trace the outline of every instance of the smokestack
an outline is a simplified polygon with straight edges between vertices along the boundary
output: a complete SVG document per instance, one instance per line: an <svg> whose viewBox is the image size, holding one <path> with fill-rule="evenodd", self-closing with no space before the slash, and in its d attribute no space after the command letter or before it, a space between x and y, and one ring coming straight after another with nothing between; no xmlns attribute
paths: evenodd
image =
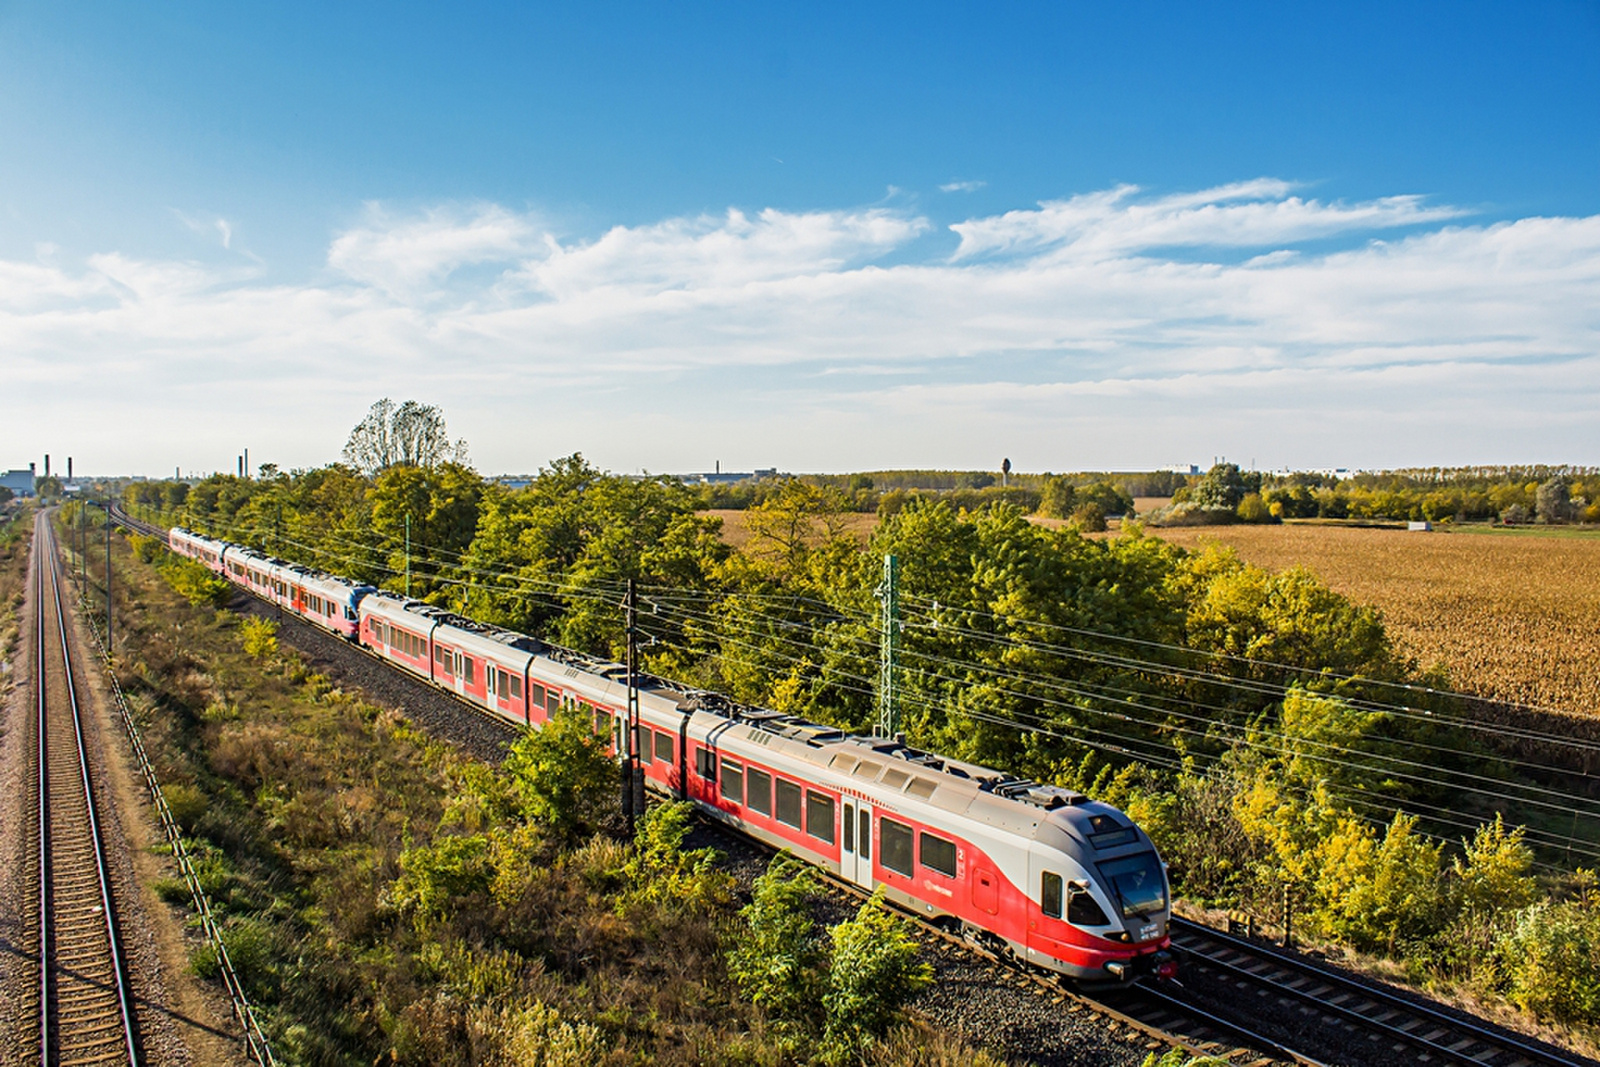
<svg viewBox="0 0 1600 1067"><path fill-rule="evenodd" d="M243 478L244 470L244 459L243 455L236 456L237 470L237 474L239 478Z"/></svg>
<svg viewBox="0 0 1600 1067"><path fill-rule="evenodd" d="M29 470L30 474L36 474L36 464L33 462L29 462Z"/></svg>
<svg viewBox="0 0 1600 1067"><path fill-rule="evenodd" d="M44 454L44 473L46 478L50 477L51 467L50 458L49 454Z"/></svg>
<svg viewBox="0 0 1600 1067"><path fill-rule="evenodd" d="M248 447L244 451L243 463L244 469L243 473L244 477L249 478L251 477L251 469L249 461Z"/></svg>
<svg viewBox="0 0 1600 1067"><path fill-rule="evenodd" d="M67 476L69 482L73 480L73 457L69 456L68 461Z"/></svg>

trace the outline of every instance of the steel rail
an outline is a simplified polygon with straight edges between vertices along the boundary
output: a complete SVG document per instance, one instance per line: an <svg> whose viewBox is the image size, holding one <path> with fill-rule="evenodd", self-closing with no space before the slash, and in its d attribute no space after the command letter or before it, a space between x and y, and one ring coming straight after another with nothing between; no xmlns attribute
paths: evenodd
<svg viewBox="0 0 1600 1067"><path fill-rule="evenodd" d="M49 902L50 863L49 858L49 789L47 755L47 669L45 647L47 631L44 616L44 581L42 557L36 543L33 558L35 634L35 685L37 696L38 833L39 903L38 921L39 937L39 1063L48 1066L50 1042L49 1009L51 993L50 971Z"/></svg>
<svg viewBox="0 0 1600 1067"><path fill-rule="evenodd" d="M1547 1067L1581 1067L1579 1062L1467 1018L1463 1018L1280 951L1174 915L1170 925L1177 930L1208 939L1253 958L1269 962L1395 1012L1406 1014L1464 1035L1489 1048L1487 1052L1475 1056L1439 1042L1306 991L1275 983L1243 966L1185 950L1191 958L1204 958L1205 964L1250 981L1271 986L1274 991L1314 1006L1319 1010L1460 1064L1483 1065L1495 1052L1513 1052Z"/></svg>

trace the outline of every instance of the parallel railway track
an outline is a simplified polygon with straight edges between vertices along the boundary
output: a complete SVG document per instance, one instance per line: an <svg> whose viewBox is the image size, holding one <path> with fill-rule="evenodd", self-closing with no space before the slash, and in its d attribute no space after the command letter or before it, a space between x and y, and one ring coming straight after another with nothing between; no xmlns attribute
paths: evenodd
<svg viewBox="0 0 1600 1067"><path fill-rule="evenodd" d="M141 1058L137 1019L120 942L116 909L84 736L85 718L78 697L71 641L62 602L58 555L49 519L41 516L35 527L34 572L37 713L29 742L37 773L33 783L37 804L34 881L37 958L39 962L38 1061L45 1065L139 1063Z"/></svg>
<svg viewBox="0 0 1600 1067"><path fill-rule="evenodd" d="M1341 1034L1336 1044L1348 1049L1367 1049L1367 1058L1346 1060L1351 1063L1378 1062L1471 1065L1475 1067L1572 1067L1593 1062L1507 1030L1432 1005L1266 945L1176 917L1171 924L1173 944L1183 951L1186 970L1203 969L1218 981L1240 993L1255 993L1245 1002L1259 1004L1262 995L1280 1002L1284 1015L1295 1015L1326 1034Z"/></svg>

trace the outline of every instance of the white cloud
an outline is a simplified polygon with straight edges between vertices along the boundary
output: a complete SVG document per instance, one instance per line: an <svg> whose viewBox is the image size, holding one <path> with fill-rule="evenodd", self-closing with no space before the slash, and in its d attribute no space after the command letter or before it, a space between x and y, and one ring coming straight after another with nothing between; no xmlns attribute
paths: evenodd
<svg viewBox="0 0 1600 1067"><path fill-rule="evenodd" d="M0 346L16 401L1 446L14 434L104 434L119 412L137 410L140 430L106 447L137 470L226 464L249 433L260 456L289 465L327 461L372 397L405 394L443 404L488 469L526 468L579 447L620 469L701 467L713 455L801 469L988 462L997 442L1031 468L1148 465L1223 453L1270 462L1360 465L1536 459L1600 462L1600 216L1468 224L1461 212L1405 195L1345 204L1300 199L1288 184L1267 179L1154 198L1127 186L955 224L962 246L950 260L916 254L929 219L882 207L826 212L737 211L613 228L589 240L557 236L535 217L491 204L394 216L378 206L331 242L326 278L269 285L260 272L104 253L79 266L0 261ZM1335 250L1299 245L1339 236Z"/></svg>
<svg viewBox="0 0 1600 1067"><path fill-rule="evenodd" d="M434 209L417 218L395 220L378 204L369 204L364 224L340 235L331 245L327 261L331 268L359 282L363 282L396 297L417 296L461 267L488 262L501 262L533 251L542 237L533 220L492 204L470 210Z"/></svg>
<svg viewBox="0 0 1600 1067"><path fill-rule="evenodd" d="M977 180L964 180L962 181L954 181L940 185L939 190L946 193L961 192L972 192L983 188L987 185L987 181Z"/></svg>

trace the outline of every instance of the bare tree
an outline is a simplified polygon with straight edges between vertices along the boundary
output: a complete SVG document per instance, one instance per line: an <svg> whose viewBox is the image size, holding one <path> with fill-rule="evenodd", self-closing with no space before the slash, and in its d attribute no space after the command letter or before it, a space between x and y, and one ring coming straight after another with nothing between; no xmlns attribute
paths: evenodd
<svg viewBox="0 0 1600 1067"><path fill-rule="evenodd" d="M467 445L464 439L451 442L443 414L439 408L409 400L397 406L386 396L375 402L367 414L352 431L344 449L344 456L352 465L371 475L395 465L430 467L445 462L467 463Z"/></svg>

